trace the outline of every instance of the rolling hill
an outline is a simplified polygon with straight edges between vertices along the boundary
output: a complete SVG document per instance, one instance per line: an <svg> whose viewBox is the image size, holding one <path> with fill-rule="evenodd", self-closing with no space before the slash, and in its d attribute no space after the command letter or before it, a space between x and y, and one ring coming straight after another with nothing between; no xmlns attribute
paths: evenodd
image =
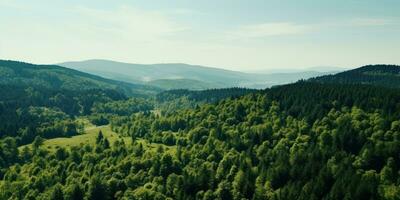
<svg viewBox="0 0 400 200"><path fill-rule="evenodd" d="M79 115L89 115L92 111L92 107L98 103L120 100L125 100L128 96L145 97L156 93L160 90L152 87L127 83L111 80L55 65L35 65L16 61L0 60L0 95L0 124L0 137L11 136L20 136L24 142L29 142L33 140L32 136L36 129L42 124L56 124L60 122L68 124L70 120ZM64 135L63 131L58 135L56 130L52 130L45 134L49 138Z"/></svg>
<svg viewBox="0 0 400 200"><path fill-rule="evenodd" d="M107 78L129 82L134 83L146 83L150 84L156 80L173 80L178 79L194 80L198 83L202 84L207 83L212 87L227 87L230 85L240 84L248 79L248 75L244 73L214 68L177 63L165 64L155 64L149 65L125 63L106 60L86 60L88 61L76 62L71 62L61 63L60 65L74 69L102 76Z"/></svg>
<svg viewBox="0 0 400 200"><path fill-rule="evenodd" d="M149 81L148 84L154 86L168 90L176 89L177 88L182 89L199 90L203 90L211 88L216 88L220 87L220 86L210 83L192 79L156 79L158 80Z"/></svg>
<svg viewBox="0 0 400 200"><path fill-rule="evenodd" d="M125 94L129 96L145 96L150 94L154 94L160 90L158 88L112 80L90 74L67 68L55 65L37 65L16 61L0 60L0 84L5 85L36 86L51 89L79 90L96 89L117 89Z"/></svg>
<svg viewBox="0 0 400 200"><path fill-rule="evenodd" d="M106 60L88 60L77 62L66 62L59 65L108 78L133 83L137 83L160 87L164 89L190 89L195 90L216 88L237 87L260 88L264 88L277 85L295 82L301 79L307 79L316 76L328 74L331 72L305 71L290 73L272 73L268 74L260 73L247 73L216 68L178 63L160 64L152 64L148 65L124 63Z"/></svg>
<svg viewBox="0 0 400 200"><path fill-rule="evenodd" d="M310 79L310 81L325 83L331 83L352 84L363 84L381 86L393 88L400 88L400 66L396 65L368 65L359 68L342 72L337 74L331 75L327 75Z"/></svg>

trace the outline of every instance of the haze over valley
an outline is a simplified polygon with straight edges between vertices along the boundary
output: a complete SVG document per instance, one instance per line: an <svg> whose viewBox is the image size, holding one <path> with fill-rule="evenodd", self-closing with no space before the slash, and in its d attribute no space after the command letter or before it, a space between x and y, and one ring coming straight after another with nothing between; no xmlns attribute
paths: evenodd
<svg viewBox="0 0 400 200"><path fill-rule="evenodd" d="M276 71L272 73L248 73L217 68L179 63L153 64L148 65L140 64L134 64L105 60L85 60L87 61L69 62L60 63L59 65L70 68L98 75L107 78L138 84L139 83L159 87L165 89L193 89L197 90L202 89L222 88L231 87L237 87L256 88L261 89L273 86L295 82L299 80L328 74L337 73L339 68L311 68L308 70L301 70L293 72L284 71L282 72Z"/></svg>

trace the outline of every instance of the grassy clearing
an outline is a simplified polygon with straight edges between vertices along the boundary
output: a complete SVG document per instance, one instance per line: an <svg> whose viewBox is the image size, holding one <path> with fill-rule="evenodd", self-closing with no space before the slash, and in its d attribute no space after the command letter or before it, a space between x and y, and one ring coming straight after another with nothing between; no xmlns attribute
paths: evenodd
<svg viewBox="0 0 400 200"><path fill-rule="evenodd" d="M43 147L51 151L53 151L60 147L67 148L73 147L76 146L82 146L86 144L89 144L94 145L99 132L101 130L105 138L106 137L110 142L110 144L112 144L118 139L124 139L125 143L129 145L131 144L131 138L129 137L123 137L112 131L110 127L108 126L86 126L84 134L75 136L68 138L62 138L64 137L45 140L43 144ZM26 146L30 147L32 145L26 145L19 147L20 150Z"/></svg>
<svg viewBox="0 0 400 200"><path fill-rule="evenodd" d="M95 145L97 136L100 130L103 134L110 142L112 144L119 139L123 139L126 145L131 145L133 140L129 137L123 137L111 130L110 126L87 126L85 129L85 133L81 135L74 136L69 138L57 138L45 140L43 144L44 148L50 151L54 151L58 148L62 147L67 149L73 147L78 147L82 146L86 144ZM154 143L150 143L144 139L137 139L136 142L142 143L144 149L149 150L155 153L159 147L162 146L166 152L173 154L176 152L176 146L169 146L162 144ZM30 147L30 144L19 147L19 151L26 146Z"/></svg>
<svg viewBox="0 0 400 200"><path fill-rule="evenodd" d="M54 151L58 148L62 147L68 149L72 147L77 147L82 146L86 144L94 145L99 132L101 130L103 134L109 141L111 145L119 139L124 139L126 145L131 145L132 141L130 137L123 137L116 133L111 130L110 126L96 126L89 124L85 124L85 133L81 135L74 136L69 138L57 138L45 140L42 147L50 151ZM161 146L164 148L164 151L174 154L176 150L176 146L169 146L162 144L154 143L150 143L144 139L137 139L136 142L142 143L144 149L156 152L155 151ZM19 151L26 146L30 147L32 145L26 145L19 147Z"/></svg>
<svg viewBox="0 0 400 200"><path fill-rule="evenodd" d="M43 145L43 146L49 150L54 150L58 147L69 148L75 146L82 146L86 144L94 145L99 132L101 130L104 136L105 137L109 140L110 144L112 144L118 139L124 139L125 143L127 144L131 144L131 138L129 137L123 137L112 131L110 127L108 126L101 126L97 127L89 127L85 130L85 134L80 135L69 138L58 138L46 140Z"/></svg>
<svg viewBox="0 0 400 200"><path fill-rule="evenodd" d="M111 145L118 139L124 139L126 145L131 145L132 141L130 137L123 137L112 131L109 126L101 126L97 127L91 127L85 130L85 134L76 136L69 138L58 138L46 140L43 145L46 148L51 151L53 151L60 147L69 148L75 146L82 146L86 144L94 145L99 132L101 130L103 134L109 141ZM137 139L136 142L142 143L144 149L149 150L155 152L161 146L165 149L163 150L172 154L176 152L176 146L169 146L162 144L154 143L150 143L144 139Z"/></svg>

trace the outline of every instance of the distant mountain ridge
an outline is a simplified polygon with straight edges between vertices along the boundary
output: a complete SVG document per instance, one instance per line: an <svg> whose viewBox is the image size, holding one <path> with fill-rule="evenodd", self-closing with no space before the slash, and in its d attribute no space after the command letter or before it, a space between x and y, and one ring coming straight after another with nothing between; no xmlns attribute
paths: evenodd
<svg viewBox="0 0 400 200"><path fill-rule="evenodd" d="M248 73L196 65L192 65L180 63L152 64L133 64L106 60L97 59L74 62L66 62L59 65L108 78L133 83L137 83L160 87L164 89L207 89L233 87L264 88L277 85L295 82L301 79L307 79L316 76L330 74L327 72L313 72L279 73L266 74L260 73Z"/></svg>
<svg viewBox="0 0 400 200"><path fill-rule="evenodd" d="M97 59L95 60L90 60L78 62L70 62L62 63L59 65L99 75L110 78L124 78L121 80L132 82L146 82L161 79L192 79L194 80L211 82L217 85L223 85L221 78L225 81L230 81L232 82L237 81L237 77L241 77L244 81L246 77L242 77L242 73L215 68L178 63L158 64L151 64L147 65L143 64L134 64L104 60ZM209 78L207 80L203 77Z"/></svg>
<svg viewBox="0 0 400 200"><path fill-rule="evenodd" d="M221 87L214 84L209 83L196 80L192 79L187 79L181 78L183 79L161 79L149 81L148 84L154 86L169 90L175 89L178 88L182 89L201 90L205 90L211 88L216 88Z"/></svg>
<svg viewBox="0 0 400 200"><path fill-rule="evenodd" d="M311 78L310 81L325 83L329 83L352 84L361 84L381 86L393 88L400 88L400 65L394 65L378 64L376 65L368 65L358 68L351 70L346 71L332 75L327 75L314 78Z"/></svg>

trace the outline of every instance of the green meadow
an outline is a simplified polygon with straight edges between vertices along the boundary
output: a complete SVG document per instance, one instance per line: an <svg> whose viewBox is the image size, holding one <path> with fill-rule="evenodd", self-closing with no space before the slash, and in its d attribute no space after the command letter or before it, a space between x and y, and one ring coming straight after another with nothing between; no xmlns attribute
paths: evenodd
<svg viewBox="0 0 400 200"><path fill-rule="evenodd" d="M51 139L48 139L43 142L42 148L46 149L50 151L54 151L59 148L63 148L68 149L72 147L76 147L83 146L87 144L91 145L95 145L97 136L101 130L104 137L108 139L111 145L116 141L122 139L126 145L131 145L133 140L129 137L124 137L113 131L109 125L103 126L95 126L84 119L79 119L84 121L85 126L85 130L83 134L75 136L68 138L63 137ZM169 146L162 144L154 143L150 143L146 140L137 138L135 142L141 143L146 150L155 151L161 146L166 152L174 153L176 149L176 146ZM26 146L31 147L31 144L19 147L19 150L22 150Z"/></svg>

